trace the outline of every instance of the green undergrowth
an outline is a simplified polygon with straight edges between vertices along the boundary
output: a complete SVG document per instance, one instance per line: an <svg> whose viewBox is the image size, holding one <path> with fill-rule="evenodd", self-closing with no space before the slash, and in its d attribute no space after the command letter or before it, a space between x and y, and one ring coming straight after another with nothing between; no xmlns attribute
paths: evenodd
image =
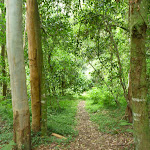
<svg viewBox="0 0 150 150"><path fill-rule="evenodd" d="M124 120L124 114L125 110L122 106L122 108L109 108L99 107L99 106L95 104L91 110L90 106L89 106L90 104L87 100L86 106L87 104L87 109L90 113L91 120L99 125L99 129L101 132L108 133L116 134L122 132L128 132L132 133L133 132L132 128L132 124L127 122L128 121Z"/></svg>
<svg viewBox="0 0 150 150"><path fill-rule="evenodd" d="M104 89L93 88L92 90L88 91L84 97L86 97L86 110L90 113L90 117L92 121L99 125L99 130L102 132L107 133L116 134L124 132L128 132L132 134L133 130L132 129L132 124L127 122L128 121L124 120L125 116L126 104L125 100L121 97L122 98L118 99L120 104L119 106L116 104L109 92L102 90Z"/></svg>
<svg viewBox="0 0 150 150"><path fill-rule="evenodd" d="M54 103L50 107L49 105L48 112L48 128L50 132L52 132L60 134L65 136L72 135L76 135L76 130L75 132L74 128L76 124L75 118L76 114L78 101L71 97L70 96L68 100L68 98L62 99L59 100L59 99L56 100L52 99Z"/></svg>
<svg viewBox="0 0 150 150"><path fill-rule="evenodd" d="M7 100L0 101L0 148L12 142L13 134L13 120L12 105L11 99L7 99Z"/></svg>
<svg viewBox="0 0 150 150"><path fill-rule="evenodd" d="M35 147L42 144L47 145L48 145L53 142L59 144L66 144L70 141L73 140L74 136L75 136L78 134L76 130L75 129L76 122L75 118L76 114L78 101L77 98L70 95L66 96L56 97L49 97L48 100L48 110L47 108L48 113L47 118L47 131L48 129L47 135L46 137L36 136L32 139L33 148L34 147ZM63 136L67 138L65 139L59 139L53 136L50 135L53 133L55 133Z"/></svg>
<svg viewBox="0 0 150 150"><path fill-rule="evenodd" d="M63 143L63 144L67 143L73 139L78 133L75 129L76 122L75 118L77 109L77 106L78 102L77 97L69 95L68 96L54 97L48 97L47 100L48 104L47 115L47 136L43 137L42 137L40 132L35 135L32 131L31 133L32 139L32 148L36 147L42 144L47 145L48 143L48 145L53 142L58 144ZM11 100L0 101L0 149L7 149L12 146L13 132L13 117ZM51 137L51 133L57 133L67 138L65 140L61 139L57 139L56 137L52 136ZM31 116L31 102L29 101L30 112L30 116Z"/></svg>

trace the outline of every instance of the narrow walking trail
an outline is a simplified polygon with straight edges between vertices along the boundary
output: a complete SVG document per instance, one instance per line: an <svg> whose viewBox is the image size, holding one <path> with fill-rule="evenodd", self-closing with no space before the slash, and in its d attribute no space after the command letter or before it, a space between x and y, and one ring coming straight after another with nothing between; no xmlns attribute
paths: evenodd
<svg viewBox="0 0 150 150"><path fill-rule="evenodd" d="M73 150L118 150L129 149L131 150L131 148L129 148L130 141L131 141L128 135L124 135L124 136L116 134L117 135L113 135L99 132L98 127L97 125L90 121L90 119L89 115L85 109L85 101L80 101L79 105L78 106L77 118L78 122L77 129L79 133L78 137L74 140L76 141L70 143L68 148L66 149Z"/></svg>
<svg viewBox="0 0 150 150"><path fill-rule="evenodd" d="M101 148L103 147L102 143L105 141L105 137L102 138L103 134L98 131L98 127L90 121L89 115L85 109L85 101L81 101L78 106L77 121L78 119L77 131L78 129L79 134L75 141L70 144L70 149L75 150L90 150L94 149L96 150L101 149L99 148L101 145Z"/></svg>
<svg viewBox="0 0 150 150"><path fill-rule="evenodd" d="M78 109L76 118L78 123L77 124L76 130L78 130L78 135L75 139L75 140L66 145L62 144L62 145L52 144L46 148L41 149L43 148L35 149L38 150L61 150L134 150L131 147L132 141L133 143L132 137L127 134L124 133L112 135L113 134L104 133L100 132L97 125L90 121L90 117L88 113L85 109L85 101L80 101L78 105Z"/></svg>

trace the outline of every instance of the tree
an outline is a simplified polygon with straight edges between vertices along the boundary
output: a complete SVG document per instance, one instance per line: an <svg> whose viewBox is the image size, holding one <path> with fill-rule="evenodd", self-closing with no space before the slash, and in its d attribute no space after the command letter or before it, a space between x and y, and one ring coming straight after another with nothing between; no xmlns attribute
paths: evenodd
<svg viewBox="0 0 150 150"><path fill-rule="evenodd" d="M40 20L38 10L38 5L36 0L27 0L27 27L28 41L28 45L29 51L28 49L29 59L30 76L31 92L32 111L32 130L35 132L41 131L40 130L41 124L40 126L41 120L41 86L42 68L42 60L41 62L42 54L41 36L40 27Z"/></svg>
<svg viewBox="0 0 150 150"><path fill-rule="evenodd" d="M14 141L16 144L16 148L14 149L21 150L21 149L30 150L31 148L30 127L29 107L28 104L27 96L26 79L25 73L24 56L23 48L22 25L22 1L18 0L7 0L7 13L6 11L7 19L6 25L7 33L7 49L9 65L10 74L11 82L12 102L13 108L13 119L14 137Z"/></svg>
<svg viewBox="0 0 150 150"><path fill-rule="evenodd" d="M130 22L131 44L131 59L130 57L131 79L132 99L133 120L134 135L135 139L136 150L149 150L150 148L150 131L148 115L147 102L147 98L146 100L147 94L147 89L146 68L146 51L145 44L146 38L147 22L147 18L149 2L146 0L137 0L139 1L130 0L130 12L129 16Z"/></svg>
<svg viewBox="0 0 150 150"><path fill-rule="evenodd" d="M2 94L4 98L6 95L7 87L5 76L6 77L5 65L6 67L5 62L5 43L4 45L3 43L1 52L2 60L2 76L3 78L2 89L3 87Z"/></svg>
<svg viewBox="0 0 150 150"><path fill-rule="evenodd" d="M1 0L0 3L2 4L2 8L0 9L2 9L1 20L2 21L1 25L2 31L1 29L3 39L2 37L1 52L2 67L2 79L3 77L2 86L2 94L4 98L6 95L7 88L6 77L6 73L5 68L6 70L5 57L6 52L5 47L5 42L6 44L5 37L6 37L5 34L5 28L6 30L5 23L5 13L4 0Z"/></svg>

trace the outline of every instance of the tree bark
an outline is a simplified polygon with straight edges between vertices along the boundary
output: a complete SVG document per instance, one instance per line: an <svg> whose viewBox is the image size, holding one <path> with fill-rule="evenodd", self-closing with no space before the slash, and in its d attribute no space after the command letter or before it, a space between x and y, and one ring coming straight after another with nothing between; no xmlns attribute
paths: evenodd
<svg viewBox="0 0 150 150"><path fill-rule="evenodd" d="M36 0L27 0L27 29L28 41L28 45L29 51L28 49L29 59L30 77L31 90L32 116L32 129L35 133L36 132L40 131L41 124L40 126L41 118L41 64L39 63L43 63L41 61L41 53L42 49L41 44L40 25L39 15L38 10L38 5Z"/></svg>
<svg viewBox="0 0 150 150"><path fill-rule="evenodd" d="M4 98L2 99L5 99L6 95L7 91L6 93L7 89L6 76L5 66L6 68L5 59L5 45L6 41L5 38L6 26L4 25L2 25L2 34L3 32L2 44L1 49L2 47L1 51L2 61L2 75L3 79L2 84L2 94ZM3 21L5 18L5 12L6 14L5 10L5 6L2 10L2 12L1 17ZM3 5L4 4L4 0L2 0L0 1Z"/></svg>
<svg viewBox="0 0 150 150"><path fill-rule="evenodd" d="M7 18L6 26L7 32L7 47L9 66L10 73L11 87L12 96L13 114L13 121L14 141L16 145L15 149L20 150L24 149L26 150L30 150L31 148L30 124L30 119L28 101L27 97L26 78L24 59L23 45L22 26L22 1L18 0L7 0L6 4L7 4L6 10Z"/></svg>
<svg viewBox="0 0 150 150"><path fill-rule="evenodd" d="M125 114L126 114L126 120L128 120L131 124L133 121L132 108L132 93L131 80L131 68L129 73L128 80L128 101Z"/></svg>
<svg viewBox="0 0 150 150"><path fill-rule="evenodd" d="M131 43L131 56L130 60L131 68L131 76L132 96L132 100L133 120L134 136L136 148L136 150L149 150L150 148L150 129L148 116L147 101L147 93L146 64L146 51L145 47L146 33L147 27L146 22L148 11L148 3L150 3L146 0L137 0L139 1L130 0L130 23Z"/></svg>
<svg viewBox="0 0 150 150"><path fill-rule="evenodd" d="M5 64L5 46L3 43L1 52L2 60L2 75L4 79L3 78L2 87L3 90L2 93L5 100L7 88L6 78L5 80L6 77L6 73L5 68L6 65Z"/></svg>
<svg viewBox="0 0 150 150"><path fill-rule="evenodd" d="M31 91L32 111L32 129L34 132L38 132L41 128L42 132L42 135L45 135L47 131L47 104L45 92L44 81L44 73L42 73L43 67L43 56L41 38L40 18L39 16L37 0L27 0L27 29L29 48L29 59L30 75Z"/></svg>

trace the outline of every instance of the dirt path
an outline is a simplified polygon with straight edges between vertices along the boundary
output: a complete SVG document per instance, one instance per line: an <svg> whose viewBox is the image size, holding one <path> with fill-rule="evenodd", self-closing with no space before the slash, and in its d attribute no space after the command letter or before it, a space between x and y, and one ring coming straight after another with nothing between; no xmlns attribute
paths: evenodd
<svg viewBox="0 0 150 150"><path fill-rule="evenodd" d="M124 149L131 150L131 148L129 148L129 142L132 140L127 136L129 135L116 135L104 134L98 131L98 126L91 122L88 114L85 109L85 101L81 101L78 106L77 118L78 122L77 129L79 133L78 137L75 140L75 141L69 144L68 150L122 150Z"/></svg>
<svg viewBox="0 0 150 150"><path fill-rule="evenodd" d="M51 144L49 148L40 148L40 150L81 150L132 150L134 149L130 147L130 145L132 141L132 137L127 134L119 134L113 135L99 132L98 127L97 125L90 121L90 119L89 115L85 109L85 101L80 101L79 105L78 103L77 119L78 123L77 125L77 129L79 133L75 140L67 145L56 145Z"/></svg>

